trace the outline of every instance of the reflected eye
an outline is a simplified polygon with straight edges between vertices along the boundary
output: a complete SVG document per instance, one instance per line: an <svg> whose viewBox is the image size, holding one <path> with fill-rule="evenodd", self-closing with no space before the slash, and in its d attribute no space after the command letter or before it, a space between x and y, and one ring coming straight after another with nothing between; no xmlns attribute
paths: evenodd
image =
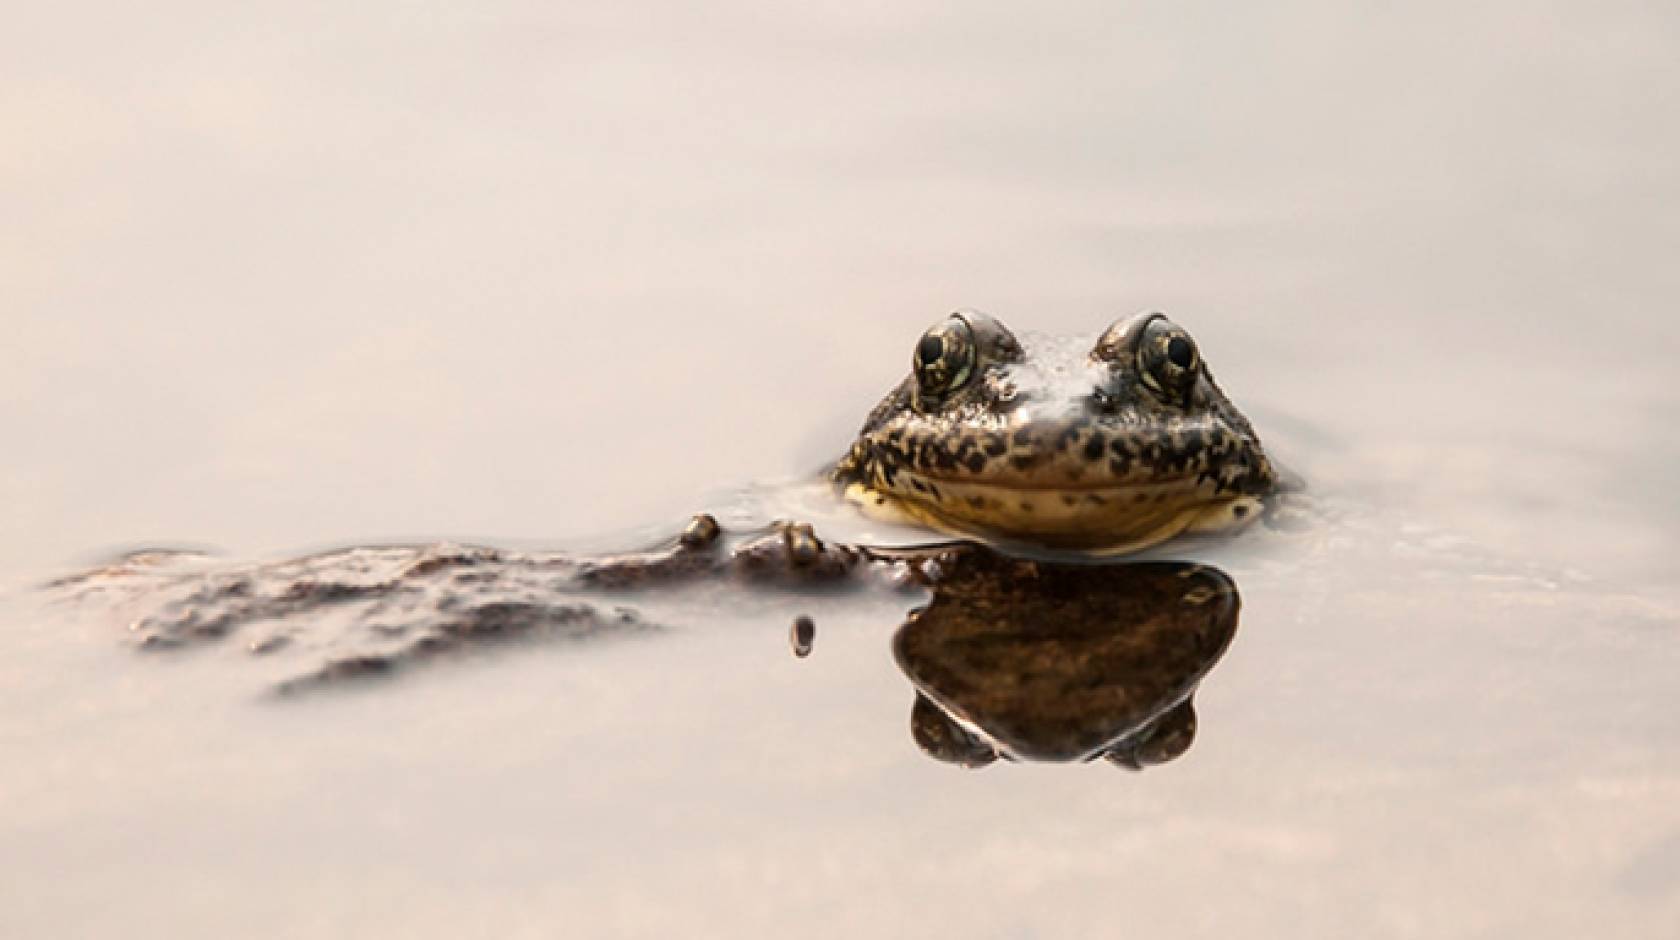
<svg viewBox="0 0 1680 940"><path fill-rule="evenodd" d="M1187 396L1194 384L1201 367L1200 356L1193 340L1187 332L1163 317L1155 317L1145 328L1138 346L1138 362L1139 374L1146 385L1170 400L1182 400Z"/></svg>
<svg viewBox="0 0 1680 940"><path fill-rule="evenodd" d="M959 317L953 316L927 330L917 345L913 357L913 368L920 393L932 397L941 397L959 389L970 379L975 361L975 346L973 333L968 323Z"/></svg>

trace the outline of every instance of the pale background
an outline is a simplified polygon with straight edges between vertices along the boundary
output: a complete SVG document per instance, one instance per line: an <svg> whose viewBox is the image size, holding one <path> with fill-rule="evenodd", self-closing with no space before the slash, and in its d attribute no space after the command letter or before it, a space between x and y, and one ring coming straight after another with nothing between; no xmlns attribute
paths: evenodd
<svg viewBox="0 0 1680 940"><path fill-rule="evenodd" d="M1459 596L1423 612L1361 604L1270 641L1255 595L1226 678L1224 748L1206 737L1181 764L1132 779L1075 767L959 774L916 756L901 728L908 691L885 663L882 625L857 628L856 674L801 706L775 697L786 652L684 639L655 649L517 658L292 712L255 705L235 656L166 667L133 656L108 624L53 630L20 613L1 625L0 906L34 936L139 924L161 935L265 924L276 933L631 930L869 930L965 906L964 930L1020 936L1153 923L1236 935L1512 935L1610 926L1659 937L1680 920L1672 617L1662 607L1680 574L1676 354L1680 352L1680 14L1671 3L1287 4L786 4L319 3L14 4L0 46L0 584L20 585L134 544L209 545L241 557L371 540L456 538L551 545L683 517L734 484L809 472L837 453L874 399L902 375L918 331L954 306L983 307L1018 328L1094 334L1116 315L1162 307L1196 334L1219 379L1289 460L1328 492L1618 596L1635 632L1592 597L1555 605L1515 649L1491 638L1512 618ZM632 688L679 703L748 673L770 684L635 732L645 749L620 750ZM1369 719L1334 746L1300 739L1327 703ZM796 707L818 708L809 766L793 763ZM1243 583L1294 612L1302 589L1285 574ZM1468 743L1514 747L1460 768ZM1474 736L1459 707L1495 709ZM1359 710L1372 682L1396 696Z"/></svg>

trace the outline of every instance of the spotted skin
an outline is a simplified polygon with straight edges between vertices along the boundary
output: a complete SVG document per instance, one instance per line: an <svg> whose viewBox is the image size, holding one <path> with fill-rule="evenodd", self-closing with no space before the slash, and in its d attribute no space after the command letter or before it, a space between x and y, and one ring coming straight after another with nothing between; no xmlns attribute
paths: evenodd
<svg viewBox="0 0 1680 940"><path fill-rule="evenodd" d="M960 311L933 327L915 349L912 373L873 409L852 447L831 471L831 479L867 511L912 519L948 532L1108 554L1139 550L1185 532L1222 531L1248 524L1277 484L1277 476L1250 424L1219 389L1189 335L1156 312L1115 322L1088 350L1045 338L1025 345L1000 322L974 311Z"/></svg>

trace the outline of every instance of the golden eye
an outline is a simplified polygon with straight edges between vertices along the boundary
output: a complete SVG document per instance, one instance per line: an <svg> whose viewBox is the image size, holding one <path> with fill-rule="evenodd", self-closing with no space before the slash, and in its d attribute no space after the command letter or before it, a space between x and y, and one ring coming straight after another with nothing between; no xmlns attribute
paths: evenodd
<svg viewBox="0 0 1680 940"><path fill-rule="evenodd" d="M1187 332L1164 317L1158 316L1147 324L1140 338L1137 351L1139 375L1144 383L1168 399L1177 401L1185 399L1193 387L1201 368L1201 360L1196 345Z"/></svg>
<svg viewBox="0 0 1680 940"><path fill-rule="evenodd" d="M913 357L913 368L919 391L926 396L937 398L947 395L963 387L972 375L976 357L973 331L967 322L959 316L953 315L928 330L918 342Z"/></svg>

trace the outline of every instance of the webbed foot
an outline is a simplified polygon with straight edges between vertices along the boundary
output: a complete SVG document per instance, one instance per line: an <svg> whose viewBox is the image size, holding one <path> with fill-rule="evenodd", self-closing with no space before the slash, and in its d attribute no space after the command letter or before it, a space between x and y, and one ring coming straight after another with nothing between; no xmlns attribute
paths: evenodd
<svg viewBox="0 0 1680 940"><path fill-rule="evenodd" d="M980 768L995 762L999 755L991 745L958 725L942 710L923 695L917 693L911 712L911 730L913 739L927 755L943 762L970 768Z"/></svg>
<svg viewBox="0 0 1680 940"><path fill-rule="evenodd" d="M1155 720L1152 725L1103 754L1104 758L1115 765L1131 770L1141 770L1146 767L1166 763L1179 757L1189 749L1195 737L1197 722L1192 700L1188 698Z"/></svg>

